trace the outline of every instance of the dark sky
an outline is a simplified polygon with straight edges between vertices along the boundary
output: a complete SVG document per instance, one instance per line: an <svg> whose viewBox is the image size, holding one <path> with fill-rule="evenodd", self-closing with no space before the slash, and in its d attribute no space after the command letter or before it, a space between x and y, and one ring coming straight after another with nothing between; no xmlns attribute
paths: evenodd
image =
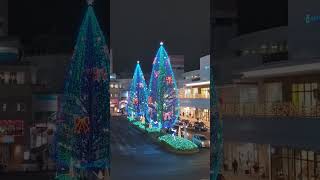
<svg viewBox="0 0 320 180"><path fill-rule="evenodd" d="M242 34L248 33L269 28L273 27L284 26L288 26L288 0L237 0L238 7L239 21L239 33Z"/></svg>
<svg viewBox="0 0 320 180"><path fill-rule="evenodd" d="M144 73L150 73L152 66L152 62L159 45L159 41L164 41L166 49L170 55L178 54L185 55L185 66L186 70L199 69L199 60L201 56L208 54L210 43L209 37L210 7L210 0L111 0L111 45L114 55L114 67L116 72L120 72L125 71L132 72L137 60L141 60L141 65Z"/></svg>
<svg viewBox="0 0 320 180"><path fill-rule="evenodd" d="M55 43L57 36L65 40L67 45L66 44L67 51L72 50L74 44L79 30L78 30L85 12L86 4L86 0L34 0L30 1L20 0L9 0L9 35L15 36L19 36L23 41L26 46L30 45L31 41L42 35L47 35L46 43L51 45ZM105 34L109 33L110 9L108 0L95 0L95 11L101 27ZM60 44L61 46L65 44Z"/></svg>

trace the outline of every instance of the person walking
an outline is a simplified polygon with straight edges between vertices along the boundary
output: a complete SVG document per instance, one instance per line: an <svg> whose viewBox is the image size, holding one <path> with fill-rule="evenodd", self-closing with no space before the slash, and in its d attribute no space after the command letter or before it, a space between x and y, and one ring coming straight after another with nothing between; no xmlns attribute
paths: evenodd
<svg viewBox="0 0 320 180"><path fill-rule="evenodd" d="M232 164L233 169L235 176L237 174L238 168L238 164L237 160L234 160Z"/></svg>

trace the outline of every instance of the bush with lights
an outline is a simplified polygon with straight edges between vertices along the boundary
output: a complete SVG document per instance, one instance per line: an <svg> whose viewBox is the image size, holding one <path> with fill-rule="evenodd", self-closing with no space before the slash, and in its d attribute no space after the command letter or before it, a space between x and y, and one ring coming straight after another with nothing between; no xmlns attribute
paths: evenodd
<svg viewBox="0 0 320 180"><path fill-rule="evenodd" d="M198 146L191 141L187 139L181 137L177 137L169 134L165 135L164 135L158 138L160 142L162 142L168 145L172 148L177 151L193 151L198 149Z"/></svg>

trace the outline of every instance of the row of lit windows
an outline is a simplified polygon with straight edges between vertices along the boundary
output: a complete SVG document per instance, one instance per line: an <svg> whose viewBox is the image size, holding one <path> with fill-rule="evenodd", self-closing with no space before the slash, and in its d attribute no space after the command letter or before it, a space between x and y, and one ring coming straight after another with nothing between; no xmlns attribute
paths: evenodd
<svg viewBox="0 0 320 180"><path fill-rule="evenodd" d="M23 103L17 103L16 102L15 107L16 112L25 112L26 110L26 105ZM8 110L8 104L6 103L0 103L0 112L7 112Z"/></svg>
<svg viewBox="0 0 320 180"><path fill-rule="evenodd" d="M261 48L253 49L247 49L241 50L238 52L236 53L240 56L242 56L256 54L270 54L283 52L287 52L288 50L288 46L286 42L270 44L265 44L260 47Z"/></svg>
<svg viewBox="0 0 320 180"><path fill-rule="evenodd" d="M204 88L185 88L179 89L179 97L182 98L200 99L209 99L210 97L210 88L208 87Z"/></svg>
<svg viewBox="0 0 320 180"><path fill-rule="evenodd" d="M23 72L0 72L0 84L24 84L25 82L25 73Z"/></svg>
<svg viewBox="0 0 320 180"><path fill-rule="evenodd" d="M116 89L124 87L121 85L123 84L115 84L111 83L110 86L110 88L115 88Z"/></svg>
<svg viewBox="0 0 320 180"><path fill-rule="evenodd" d="M118 94L114 94L110 93L110 97L115 97L116 99L119 95Z"/></svg>

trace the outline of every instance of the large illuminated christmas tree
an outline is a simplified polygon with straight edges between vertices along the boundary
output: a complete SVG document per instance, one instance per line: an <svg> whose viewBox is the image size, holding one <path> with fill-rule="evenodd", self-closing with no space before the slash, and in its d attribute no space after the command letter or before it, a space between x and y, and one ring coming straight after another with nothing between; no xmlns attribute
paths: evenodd
<svg viewBox="0 0 320 180"><path fill-rule="evenodd" d="M129 93L128 102L128 109L127 107L128 113L128 118L132 120L139 120L143 121L142 123L146 122L147 119L149 119L148 110L148 92L147 87L143 73L141 69L139 61L138 61L135 69Z"/></svg>
<svg viewBox="0 0 320 180"><path fill-rule="evenodd" d="M223 153L223 124L219 114L218 105L218 97L215 82L215 72L212 64L211 67L211 71L210 78L211 76L210 89L210 108L211 106L210 115L210 124L211 128L210 135L211 141L213 145L210 148L211 153L210 168L210 179L213 180L218 180L218 176L220 172L222 163Z"/></svg>
<svg viewBox="0 0 320 180"><path fill-rule="evenodd" d="M74 51L68 70L65 81L65 85L60 107L57 125L56 142L56 153L58 178L64 179L65 177L76 178L82 177L87 179L106 178L107 170L110 166L110 150L109 146L110 140L110 134L109 130L110 126L109 105L110 107L109 92L109 59L108 50L103 33L100 28L93 9L92 0L89 1L85 16L81 25Z"/></svg>
<svg viewBox="0 0 320 180"><path fill-rule="evenodd" d="M149 118L150 122L154 127L163 128L168 128L172 127L177 120L179 116L179 107L178 90L173 71L171 66L170 59L164 47L162 41L153 62L153 67L149 87L149 95L148 100L149 110Z"/></svg>

